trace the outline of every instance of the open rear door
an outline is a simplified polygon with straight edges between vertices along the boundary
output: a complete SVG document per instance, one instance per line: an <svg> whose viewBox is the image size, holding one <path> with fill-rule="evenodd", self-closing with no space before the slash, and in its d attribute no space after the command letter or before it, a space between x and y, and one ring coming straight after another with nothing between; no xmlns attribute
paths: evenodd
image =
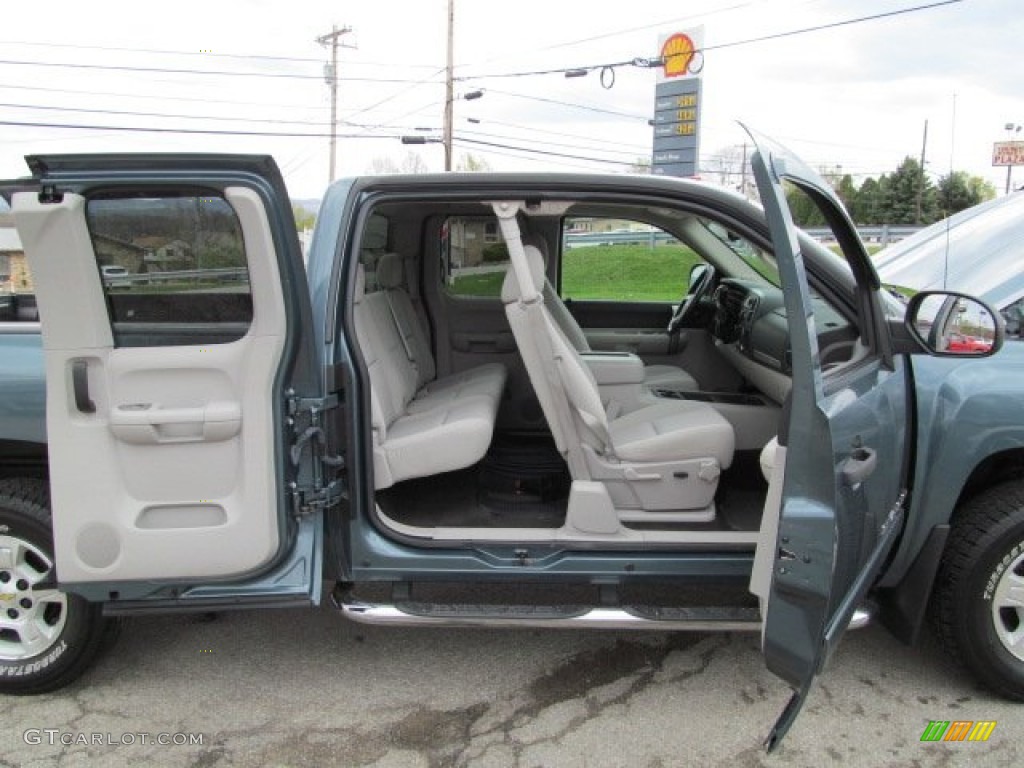
<svg viewBox="0 0 1024 768"><path fill-rule="evenodd" d="M307 472L308 454L290 457L289 406L322 396L311 336L309 298L290 203L274 160L263 156L128 155L29 157L37 184L12 196L13 215L29 262L40 311L46 366L48 443L57 572L61 587L101 600L143 596L139 584L197 584L252 579L294 554L297 537L290 483ZM306 585L319 578L307 567Z"/></svg>
<svg viewBox="0 0 1024 768"><path fill-rule="evenodd" d="M787 421L780 436L779 461L769 494L769 506L774 492L778 517L773 546L770 526L765 528L755 567L769 584L764 603L763 648L768 668L794 688L794 693L767 741L769 751L777 746L799 712L816 674L822 669L882 565L902 527L908 439L907 374L903 361L893 356L879 301L879 282L853 224L828 184L786 149L759 135L752 135L758 148L751 162L767 216L784 293L790 340L792 386ZM855 306L846 307L860 334L848 360L825 373L820 362L815 313L821 311L825 298L809 282L796 229L789 211L784 180L811 199L827 220L858 284Z"/></svg>

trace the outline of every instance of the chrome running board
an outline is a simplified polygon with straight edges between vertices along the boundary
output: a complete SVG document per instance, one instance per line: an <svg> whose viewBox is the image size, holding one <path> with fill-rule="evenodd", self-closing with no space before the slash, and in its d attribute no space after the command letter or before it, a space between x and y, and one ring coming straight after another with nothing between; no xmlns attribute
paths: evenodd
<svg viewBox="0 0 1024 768"><path fill-rule="evenodd" d="M350 621L369 625L504 628L606 629L617 630L724 632L760 631L762 625L757 608L735 607L717 607L644 609L616 607L595 607L573 608L522 606L479 606L419 603L392 604L367 602L347 595L336 594L331 597L334 604ZM856 611L849 625L850 630L868 625L872 615L869 610L862 608Z"/></svg>

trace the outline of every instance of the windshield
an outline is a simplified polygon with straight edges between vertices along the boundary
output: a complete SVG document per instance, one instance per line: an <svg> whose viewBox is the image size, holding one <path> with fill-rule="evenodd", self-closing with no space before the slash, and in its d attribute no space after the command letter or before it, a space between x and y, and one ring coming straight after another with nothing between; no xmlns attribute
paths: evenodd
<svg viewBox="0 0 1024 768"><path fill-rule="evenodd" d="M781 284L776 264L773 257L770 253L755 246L748 240L737 235L716 222L701 219L700 224L721 243L730 250L759 275L778 288Z"/></svg>

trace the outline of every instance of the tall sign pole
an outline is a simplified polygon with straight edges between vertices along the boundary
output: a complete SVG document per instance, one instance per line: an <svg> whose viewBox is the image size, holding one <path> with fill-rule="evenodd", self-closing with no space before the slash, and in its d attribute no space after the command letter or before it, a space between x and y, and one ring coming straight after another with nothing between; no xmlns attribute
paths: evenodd
<svg viewBox="0 0 1024 768"><path fill-rule="evenodd" d="M701 76L704 65L704 28L699 27L661 37L659 46L661 65L655 90L653 130L652 174L682 177L691 177L698 175L700 123L700 115L702 107Z"/></svg>
<svg viewBox="0 0 1024 768"><path fill-rule="evenodd" d="M447 47L446 70L446 89L443 119L444 171L452 171L452 148L453 137L452 133L454 92L453 87L453 54L454 0L448 0L447 11Z"/></svg>
<svg viewBox="0 0 1024 768"><path fill-rule="evenodd" d="M348 26L339 29L337 25L333 25L332 32L319 37L316 40L320 45L331 45L331 63L325 67L325 80L331 91L331 124L329 170L329 184L335 180L336 160L337 125L337 95L338 87L337 64L337 57L340 38L353 30Z"/></svg>

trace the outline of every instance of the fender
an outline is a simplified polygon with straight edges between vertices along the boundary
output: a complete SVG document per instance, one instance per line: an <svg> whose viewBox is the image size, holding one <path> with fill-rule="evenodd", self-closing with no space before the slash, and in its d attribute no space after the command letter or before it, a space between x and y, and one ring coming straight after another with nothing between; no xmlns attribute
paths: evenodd
<svg viewBox="0 0 1024 768"><path fill-rule="evenodd" d="M997 354L986 359L928 357L923 355L910 356L917 398L917 431L912 499L902 542L879 586L892 588L902 580L934 527L949 523L965 488L977 468L993 457L1010 452L1024 452L1024 388L1019 384L1024 378L1024 343L1009 340Z"/></svg>

